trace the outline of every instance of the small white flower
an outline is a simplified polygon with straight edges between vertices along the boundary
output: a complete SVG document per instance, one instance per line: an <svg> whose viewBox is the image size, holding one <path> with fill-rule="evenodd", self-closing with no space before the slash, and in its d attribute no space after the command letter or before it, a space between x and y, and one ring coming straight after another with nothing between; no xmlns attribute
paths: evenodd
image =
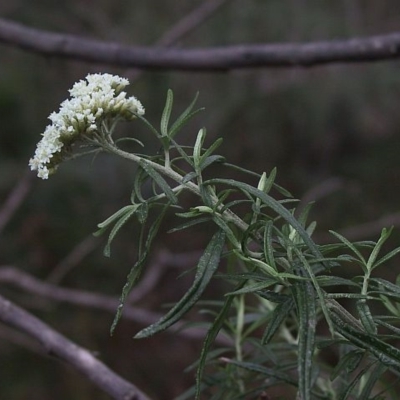
<svg viewBox="0 0 400 400"><path fill-rule="evenodd" d="M29 162L30 170L37 170L40 178L47 179L50 173L54 172L63 158L63 148L65 144L70 145L74 142L87 136L99 129L103 120L118 118L129 120L135 118L135 114L143 115L145 111L139 100L132 96L128 97L123 90L130 82L126 79L112 74L88 74L86 79L75 83L69 91L71 98L66 100L61 103L59 111L51 113L49 118L52 123L44 131L42 140L38 144L34 156Z"/></svg>

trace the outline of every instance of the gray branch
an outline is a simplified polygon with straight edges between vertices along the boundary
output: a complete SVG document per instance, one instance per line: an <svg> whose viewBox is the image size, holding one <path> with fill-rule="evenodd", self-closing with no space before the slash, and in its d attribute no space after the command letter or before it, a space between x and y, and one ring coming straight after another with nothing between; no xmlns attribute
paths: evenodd
<svg viewBox="0 0 400 400"><path fill-rule="evenodd" d="M31 314L0 296L0 320L6 324L26 333L40 342L46 350L48 354L52 355L66 362L80 372L101 389L110 395L113 399L120 400L146 400L150 399L134 385L116 374L96 358L87 350L77 345L60 334Z"/></svg>
<svg viewBox="0 0 400 400"><path fill-rule="evenodd" d="M297 66L308 67L332 63L354 63L389 60L399 58L400 54L400 33L396 33L360 38L302 43L264 44L247 44L221 47L188 49L180 48L164 48L160 46L150 47L124 45L120 43L87 39L75 35L55 33L27 27L19 23L8 21L0 18L0 41L4 44L47 56L78 60L87 62L142 69L182 70L193 71L224 71L236 69L270 67L292 67Z"/></svg>

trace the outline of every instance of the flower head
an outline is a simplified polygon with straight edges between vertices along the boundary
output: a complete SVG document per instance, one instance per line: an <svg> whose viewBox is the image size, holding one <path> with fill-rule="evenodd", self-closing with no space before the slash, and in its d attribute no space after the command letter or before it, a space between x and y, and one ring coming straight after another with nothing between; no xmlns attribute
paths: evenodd
<svg viewBox="0 0 400 400"><path fill-rule="evenodd" d="M127 93L123 90L130 82L126 79L112 74L88 74L85 80L80 80L69 90L71 98L61 103L59 111L51 113L49 117L51 124L47 126L37 147L34 156L29 162L30 170L37 170L40 178L47 179L50 173L55 171L72 144L99 131L103 122L112 121L118 118L129 120L133 119L137 115L144 115L144 109L140 101L133 97L127 97Z"/></svg>

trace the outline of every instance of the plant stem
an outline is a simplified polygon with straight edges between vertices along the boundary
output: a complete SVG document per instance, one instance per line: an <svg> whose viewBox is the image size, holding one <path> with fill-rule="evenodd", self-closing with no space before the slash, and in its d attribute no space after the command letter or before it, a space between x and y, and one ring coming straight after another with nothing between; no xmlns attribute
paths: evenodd
<svg viewBox="0 0 400 400"><path fill-rule="evenodd" d="M183 176L176 172L170 167L156 163L156 162L146 159L133 153L126 152L120 149L113 143L101 141L100 145L107 151L134 162L137 164L144 161L157 171L170 178L179 184L181 188L185 188L200 197L201 197L201 192L199 186L190 181L183 183ZM248 224L230 210L226 209L222 214L228 222L231 222L237 226L240 230L245 231L248 229ZM213 205L217 205L219 202L217 197L215 194L211 194L211 198ZM219 203L218 208L221 209L225 206Z"/></svg>

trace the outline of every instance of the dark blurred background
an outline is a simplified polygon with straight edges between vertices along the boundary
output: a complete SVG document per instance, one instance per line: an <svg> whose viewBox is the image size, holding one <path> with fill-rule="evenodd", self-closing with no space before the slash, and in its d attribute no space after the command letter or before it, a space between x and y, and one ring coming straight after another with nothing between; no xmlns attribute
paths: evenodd
<svg viewBox="0 0 400 400"><path fill-rule="evenodd" d="M225 140L220 152L231 162L260 173L278 167L278 183L290 190L295 197L309 201L318 199L310 216L318 222L315 241L327 241L326 229L337 230L352 239L377 239L382 225L398 224L400 192L400 78L398 61L327 66L311 68L253 69L223 73L200 73L139 71L40 56L0 44L0 206L22 178L30 189L25 201L4 229L0 238L0 264L16 267L38 278L66 287L118 297L128 271L136 257L137 227L132 223L120 233L113 245L111 259L101 255L105 239L91 240L96 225L129 201L134 168L125 162L106 156L81 159L64 164L48 181L26 178L27 164L48 121L47 117L65 99L72 84L90 72L110 72L130 78L133 84L126 90L140 99L151 122L158 124L168 87L175 92L175 112L183 110L200 90L198 105L206 107L180 135L182 142L192 144L199 127L207 126L209 143L221 135ZM398 2L394 0L245 0L227 0L215 13L175 44L184 47L203 47L250 43L291 42L345 38L387 33L400 29ZM183 369L198 357L201 341L167 333L141 342L131 338L144 324L139 322L122 320L114 336L108 336L113 313L46 299L2 282L1 291L71 339L93 351L113 369L159 400L171 399L193 383L193 372L182 373ZM0 3L0 16L36 28L137 45L152 45L189 13L205 3L201 1L141 0L71 0L67 2L14 0ZM0 325L0 398L16 400L81 399L109 399L69 367L38 354L34 343ZM165 262L154 286L134 306L157 312L163 311L161 304L176 301L190 283L191 276L176 280L181 271L174 262ZM150 267L166 252L186 256L188 269L194 265L198 252L208 239L207 233L196 229L190 233L168 235L164 233L175 224L172 214L164 225L149 262ZM153 152L157 145L140 124L130 124L129 129L146 143L146 148ZM397 274L397 263L393 262L381 270L381 275L393 279ZM391 246L399 244L398 227L391 239Z"/></svg>

